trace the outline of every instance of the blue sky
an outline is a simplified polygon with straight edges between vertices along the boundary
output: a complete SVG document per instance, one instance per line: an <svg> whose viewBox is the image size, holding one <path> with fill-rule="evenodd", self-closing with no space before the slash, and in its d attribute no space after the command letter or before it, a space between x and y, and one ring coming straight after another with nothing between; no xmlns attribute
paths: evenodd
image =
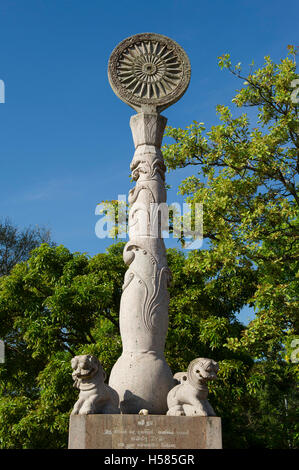
<svg viewBox="0 0 299 470"><path fill-rule="evenodd" d="M72 251L84 251L92 255L102 251L112 242L96 238L94 229L97 219L95 212L96 204L103 200L116 199L118 194L127 194L131 186L129 178L129 165L134 152L128 118L135 112L115 96L107 80L107 62L114 47L126 37L143 32L156 32L171 37L183 47L189 56L192 69L191 83L183 98L164 112L170 126L185 127L195 120L205 122L207 126L217 123L215 108L216 104L229 104L240 83L217 66L217 57L228 51L234 63L241 61L245 68L253 59L257 65L261 65L266 54L277 60L285 56L287 44L298 45L298 29L299 5L297 1L235 1L167 0L138 1L62 0L0 0L0 79L6 83L6 103L0 105L1 138L0 143L0 215L10 217L13 222L21 227L38 224L50 227L55 242L64 244ZM168 197L170 202L177 200L176 192L178 184L191 171L181 170L167 176L167 181L172 187Z"/></svg>

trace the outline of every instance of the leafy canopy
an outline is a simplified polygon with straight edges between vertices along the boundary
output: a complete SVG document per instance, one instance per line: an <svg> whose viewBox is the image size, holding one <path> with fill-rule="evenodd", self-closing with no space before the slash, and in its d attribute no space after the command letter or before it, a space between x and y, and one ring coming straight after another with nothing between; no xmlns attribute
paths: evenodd
<svg viewBox="0 0 299 470"><path fill-rule="evenodd" d="M242 337L228 339L228 346L233 350L244 349L257 358L270 357L276 358L283 345L298 334L298 263L299 259L298 218L299 125L298 104L295 98L293 84L299 83L296 68L294 47L289 46L289 55L277 65L267 56L261 68L244 75L240 63L233 67L228 53L218 59L220 67L228 70L241 81L243 86L232 100L237 108L250 108L256 110L252 123L245 112L238 115L225 106L216 106L220 122L207 131L203 123L195 122L185 129L168 127L166 134L176 141L164 147L164 157L169 171L184 167L195 168L195 173L182 181L179 190L189 203L203 202L204 211L204 238L209 242L209 249L203 252L199 261L203 270L217 277L233 276L238 290L238 270L242 268L247 272L249 285L247 303L255 308L256 318L243 333Z"/></svg>

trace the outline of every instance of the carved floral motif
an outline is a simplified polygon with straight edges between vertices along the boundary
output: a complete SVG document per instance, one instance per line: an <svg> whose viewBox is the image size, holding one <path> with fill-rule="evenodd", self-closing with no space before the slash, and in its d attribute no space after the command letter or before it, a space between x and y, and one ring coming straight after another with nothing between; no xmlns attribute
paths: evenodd
<svg viewBox="0 0 299 470"><path fill-rule="evenodd" d="M182 76L183 68L180 60L173 49L169 49L166 44L162 44L157 41L141 40L124 50L119 58L117 74L122 85L133 94L140 97L155 98L164 97L176 88Z"/></svg>

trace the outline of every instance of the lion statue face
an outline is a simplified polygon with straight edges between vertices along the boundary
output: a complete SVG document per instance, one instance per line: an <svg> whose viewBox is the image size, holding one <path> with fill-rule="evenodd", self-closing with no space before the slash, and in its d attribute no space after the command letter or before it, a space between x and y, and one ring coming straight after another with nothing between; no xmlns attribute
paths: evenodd
<svg viewBox="0 0 299 470"><path fill-rule="evenodd" d="M209 381L217 379L217 375L219 368L218 363L211 359L203 358L197 358L192 361L189 365L187 372L188 381L194 386L197 387L201 385L205 385Z"/></svg>
<svg viewBox="0 0 299 470"><path fill-rule="evenodd" d="M72 374L73 380L75 381L74 386L79 388L79 385L82 380L87 381L93 378L97 373L101 372L103 376L103 382L105 379L106 375L102 368L100 363L97 358L91 355L80 355L74 357L71 361L71 365L74 371Z"/></svg>

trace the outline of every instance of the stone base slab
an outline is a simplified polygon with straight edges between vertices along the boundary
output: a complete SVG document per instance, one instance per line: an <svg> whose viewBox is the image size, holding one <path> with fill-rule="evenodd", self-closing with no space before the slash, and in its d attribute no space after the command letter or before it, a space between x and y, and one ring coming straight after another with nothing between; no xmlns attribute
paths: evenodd
<svg viewBox="0 0 299 470"><path fill-rule="evenodd" d="M95 415L74 415L70 417L69 440L69 449L222 449L221 418L217 417L183 416L149 415L145 416L120 414L116 415L99 414Z"/></svg>

